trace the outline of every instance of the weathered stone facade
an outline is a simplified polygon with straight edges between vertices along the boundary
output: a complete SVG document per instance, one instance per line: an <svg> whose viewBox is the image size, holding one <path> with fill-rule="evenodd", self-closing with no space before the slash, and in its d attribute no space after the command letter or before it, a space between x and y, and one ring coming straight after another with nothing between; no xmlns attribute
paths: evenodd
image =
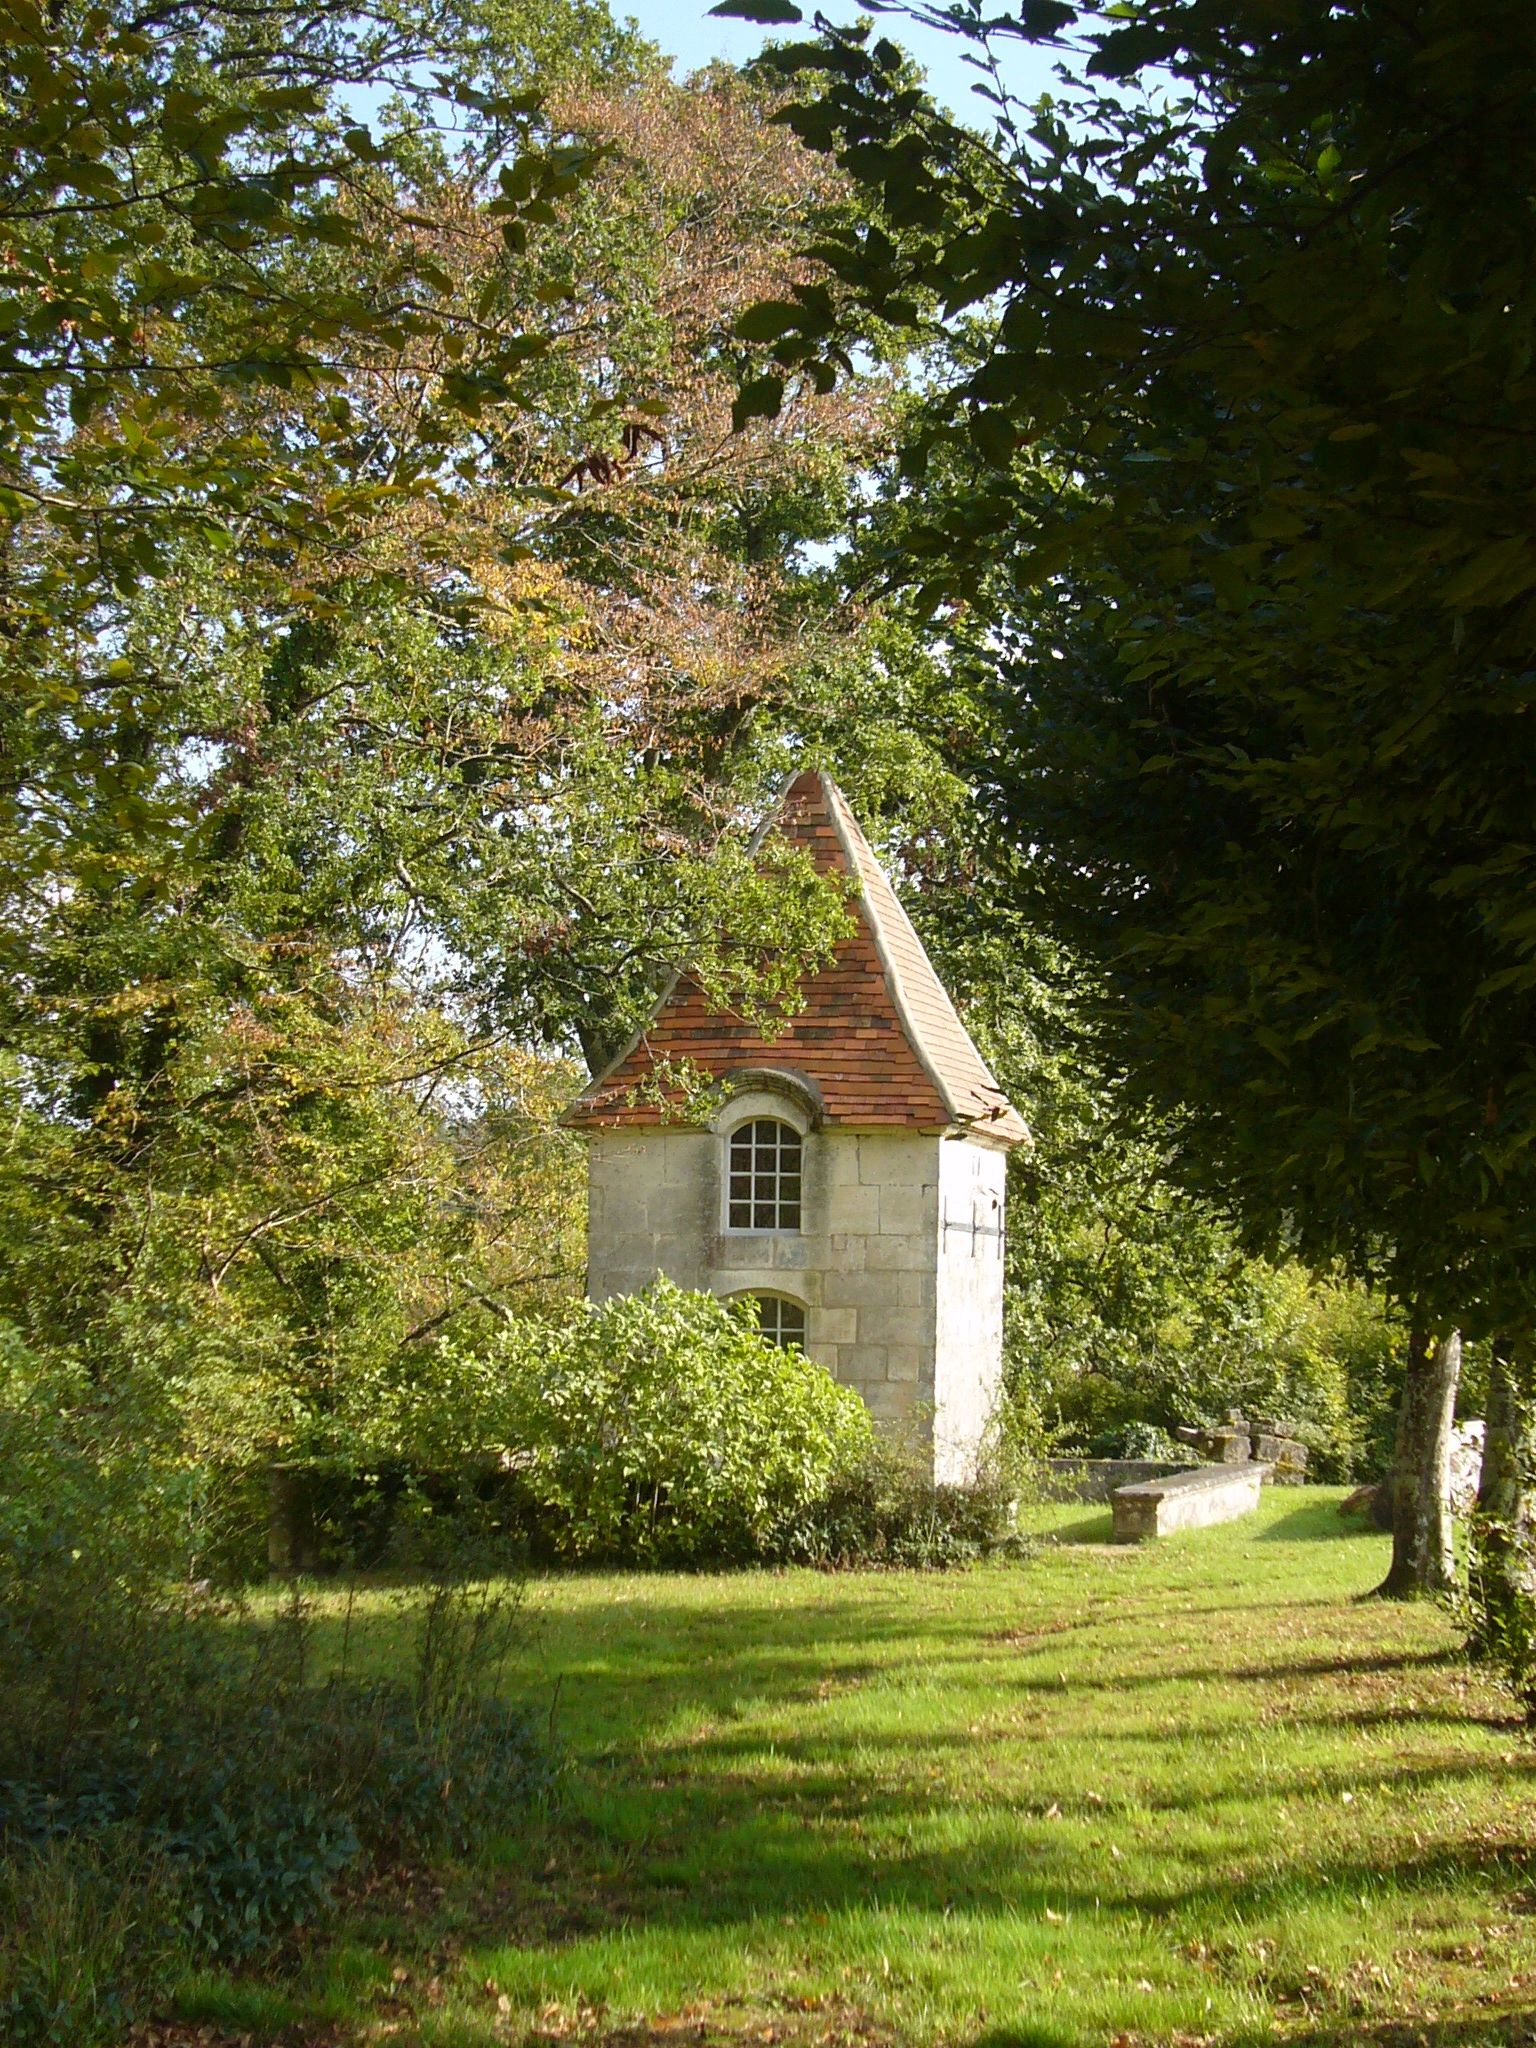
<svg viewBox="0 0 1536 2048"><path fill-rule="evenodd" d="M596 1300L641 1289L657 1276L723 1295L783 1296L806 1310L806 1351L863 1396L875 1416L931 1444L937 1477L966 1477L999 1395L1002 1358L1002 1268L1005 1154L997 1145L930 1134L816 1129L793 1095L756 1087L732 1100L712 1128L654 1127L603 1133L589 1145L589 1294ZM726 1225L726 1158L730 1134L741 1122L771 1114L800 1128L804 1147L803 1227L796 1232L732 1230Z"/></svg>

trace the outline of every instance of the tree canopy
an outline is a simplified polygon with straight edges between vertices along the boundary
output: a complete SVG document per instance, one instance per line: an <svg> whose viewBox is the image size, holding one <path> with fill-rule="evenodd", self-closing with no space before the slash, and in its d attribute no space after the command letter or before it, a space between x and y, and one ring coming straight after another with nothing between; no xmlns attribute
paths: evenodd
<svg viewBox="0 0 1536 2048"><path fill-rule="evenodd" d="M762 93L723 73L675 86L648 47L589 8L550 4L438 11L78 10L21 19L5 87L19 142L2 199L14 246L0 381L6 623L0 1075L12 1137L0 1178L9 1260L0 1310L112 1372L139 1361L189 1401L201 1442L233 1454L293 1441L382 1355L478 1323L580 1276L573 1172L553 1119L579 1068L633 1028L667 970L685 958L723 997L771 1014L841 930L842 898L798 858L747 859L746 835L802 721L874 661L867 623L803 549L838 532L882 395L838 392L733 435L740 308L797 277L809 200L836 207L836 176L762 119Z"/></svg>
<svg viewBox="0 0 1536 2048"><path fill-rule="evenodd" d="M945 118L913 83L894 44L835 26L766 60L804 88L781 118L857 183L878 209L871 221L827 228L814 246L836 281L754 309L745 322L787 381L844 367L862 325L875 317L906 330L927 375L860 556L865 575L909 593L998 712L983 751L966 759L1017 862L1011 884L1106 975L1105 1020L1131 1082L1179 1116L1188 1166L1266 1230L1282 1219L1319 1253L1340 1249L1456 1318L1523 1318L1533 1214L1526 1169L1536 1129L1526 791L1535 562L1531 549L1532 144L1523 111L1536 52L1528 9L1445 4L1231 6L1153 0L1132 10L1059 5L911 10L971 40L987 132ZM1022 41L1074 48L1058 92L1024 108L1007 91L1007 52Z"/></svg>

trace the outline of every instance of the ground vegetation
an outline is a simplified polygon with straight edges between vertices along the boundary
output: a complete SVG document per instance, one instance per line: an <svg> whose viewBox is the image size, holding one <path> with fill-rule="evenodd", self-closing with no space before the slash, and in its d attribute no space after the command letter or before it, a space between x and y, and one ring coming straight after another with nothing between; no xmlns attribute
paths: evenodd
<svg viewBox="0 0 1536 2048"><path fill-rule="evenodd" d="M1470 798L1469 763L1518 756L1519 490L1477 492L1519 400L1513 271L1475 267L1526 232L1502 202L1453 248L1434 210L1404 231L1361 47L1332 29L1349 84L1304 132L1265 85L1269 27L1229 61L1202 7L1101 33L1101 79L1153 60L1195 95L1198 119L1102 88L1025 140L1002 92L1000 143L936 119L901 58L855 34L819 46L814 93L716 68L680 83L642 38L578 0L139 8L11 2L0 72L0 648L0 2024L19 2040L107 2041L166 2000L268 2034L323 2004L433 2027L645 2007L638 1984L715 1986L725 1932L690 1929L699 1969L578 1957L572 1999L513 1955L459 1967L379 1964L439 1865L538 1913L537 1859L649 1853L591 1790L544 1828L537 1809L560 1717L501 1571L517 1541L583 1562L881 1565L830 1629L831 1577L698 1581L756 1644L694 1731L706 1745L809 1654L895 1693L816 1770L855 1785L936 1616L1017 1608L1018 1583L984 1570L938 1593L890 1568L974 1561L1000 1545L1018 1475L959 1497L917 1477L819 1367L677 1291L580 1310L580 1159L557 1114L685 963L719 1001L771 1023L846 930L842 890L755 827L787 769L824 761L850 790L1038 1143L1017 1165L1010 1335L1015 1450L1266 1407L1301 1425L1336 1469L1369 1468L1391 1384L1391 1320L1357 1276L1386 1273L1415 1314L1413 1359L1448 1359L1448 1316L1492 1337L1492 1450L1477 1571L1483 1637L1529 1685L1521 1503L1529 1468L1520 1222L1527 1094L1512 1056L1528 979L1505 787ZM1258 307L1278 333L1315 291L1258 261L1280 229L1318 247L1363 309L1338 362L1306 328L1276 413L1273 356L1222 329L1171 369L1137 352L1121 239L1074 265L1017 243L1113 199L1167 233L1160 318ZM675 1883L811 1920L890 1846L880 1800L914 1839L911 1782L880 1767L850 1820L766 1777L801 1846L756 1835L766 1889L668 1835ZM964 1843L992 1890L965 1894L936 1837L906 1873L938 1974L915 2019L859 1989L853 2032L958 2024L966 2008L931 1911L1089 1919L1086 1890L1053 1905L1000 1874L1038 1818L1028 1774ZM1052 2043L1123 2009L1120 1964L1141 1969L1170 2025L1268 2023L1265 1971L1161 1951L1088 1833L1098 1893L1124 1909ZM272 1478L325 1469L343 1488L342 1558L371 1477L370 1561L412 1590L250 1597ZM1504 1880L1501 1808L1478 1787L1490 1869L1388 1885L1393 1940L1422 1888L1468 1942ZM634 1762L609 1718L634 1692L590 1640L570 1665L579 1769ZM1319 1641L1341 1660L1442 1651L1433 1615L1346 1622L1331 1608ZM1412 440L1448 369L1442 320L1479 339L1464 418ZM1377 1556L1315 1522L1273 1537L1287 1573ZM1195 1871L1206 1851L1172 1819L1181 1884L1251 1917L1270 1893ZM1368 1859L1342 1851L1314 1922L1331 1957ZM1477 40L1436 75L1426 121L1483 79ZM1317 1821L1340 1765L1300 1743L1289 1763ZM1405 404L1383 380L1416 333L1441 350ZM1313 659L1321 619L1359 721L1351 741ZM730 1801L691 1789L664 1826L736 1828ZM911 1770L942 1783L966 1735L943 1720ZM1229 276L1206 188L1236 200L1242 260ZM1200 443L1198 408L1236 360L1238 403ZM1147 1845L1137 1878L1179 1920L1176 1872ZM1146 1786L1177 1816L1195 1799L1187 1756ZM1440 540L1371 552L1401 506ZM1237 142L1196 177L1197 129L1224 118ZM696 1651L697 1599L657 1577L681 1636ZM798 1649L762 1632L763 1599L811 1629ZM835 1834L830 1862L794 1876L808 1824ZM1174 1573L1169 1596L1226 1616L1217 1588ZM1486 1748L1487 1719L1458 1728L1449 1774ZM1101 1597L1065 1566L1029 1597ZM1291 2008L1334 2021L1352 1977L1327 1989ZM1207 470L1233 486L1213 527L1198 493ZM1258 616L1286 689L1241 637ZM1448 1808L1417 1816L1454 1861ZM1387 1819L1369 1854L1412 1860Z"/></svg>
<svg viewBox="0 0 1536 2048"><path fill-rule="evenodd" d="M698 2037L723 2048L774 2035L791 2044L1003 2039L1048 2048L1207 2041L1319 2048L1505 2048L1531 2025L1527 1746L1508 1698L1460 1654L1454 1622L1438 1606L1362 1600L1384 1570L1390 1544L1340 1522L1337 1491L1276 1488L1252 1520L1127 1551L1107 1546L1108 1512L1068 1506L1039 1514L1034 1531L1059 1537L1028 1562L933 1573L564 1574L548 1582L522 1681L560 1689L557 1719L570 1759L566 1809L532 1849L445 1873L443 1891L379 1898L295 1987L221 1975L194 1991L188 2020L261 2038L320 2019L478 2045L522 2028L611 2044Z"/></svg>

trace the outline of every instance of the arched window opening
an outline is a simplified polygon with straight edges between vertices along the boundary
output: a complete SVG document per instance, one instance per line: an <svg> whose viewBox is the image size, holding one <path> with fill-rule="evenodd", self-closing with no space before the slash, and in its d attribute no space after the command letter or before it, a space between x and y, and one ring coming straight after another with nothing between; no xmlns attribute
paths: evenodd
<svg viewBox="0 0 1536 2048"><path fill-rule="evenodd" d="M806 1335L806 1310L802 1304L779 1295L761 1294L752 1297L757 1312L762 1335L770 1342L782 1348L792 1345L804 1348Z"/></svg>
<svg viewBox="0 0 1536 2048"><path fill-rule="evenodd" d="M801 1225L802 1141L796 1128L772 1118L758 1118L738 1126L729 1138L727 1220L731 1230L800 1231Z"/></svg>

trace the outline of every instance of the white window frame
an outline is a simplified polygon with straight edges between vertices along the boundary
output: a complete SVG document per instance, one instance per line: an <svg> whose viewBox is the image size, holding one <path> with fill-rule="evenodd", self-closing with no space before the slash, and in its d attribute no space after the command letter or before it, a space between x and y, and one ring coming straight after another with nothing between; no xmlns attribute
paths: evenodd
<svg viewBox="0 0 1536 2048"><path fill-rule="evenodd" d="M738 1118L722 1133L722 1223L725 1234L735 1237L771 1235L798 1236L804 1233L805 1195L805 1134L793 1121L774 1110L755 1106ZM733 1197L733 1161L738 1137L762 1124L772 1124L780 1134L774 1146L773 1207L776 1218L781 1211L783 1171L781 1164L784 1142L783 1133L791 1134L799 1167L793 1176L796 1186L795 1221L764 1224L753 1221L743 1224L732 1221ZM754 1137L748 1174L747 1206L755 1214L758 1207L759 1172L757 1146Z"/></svg>

